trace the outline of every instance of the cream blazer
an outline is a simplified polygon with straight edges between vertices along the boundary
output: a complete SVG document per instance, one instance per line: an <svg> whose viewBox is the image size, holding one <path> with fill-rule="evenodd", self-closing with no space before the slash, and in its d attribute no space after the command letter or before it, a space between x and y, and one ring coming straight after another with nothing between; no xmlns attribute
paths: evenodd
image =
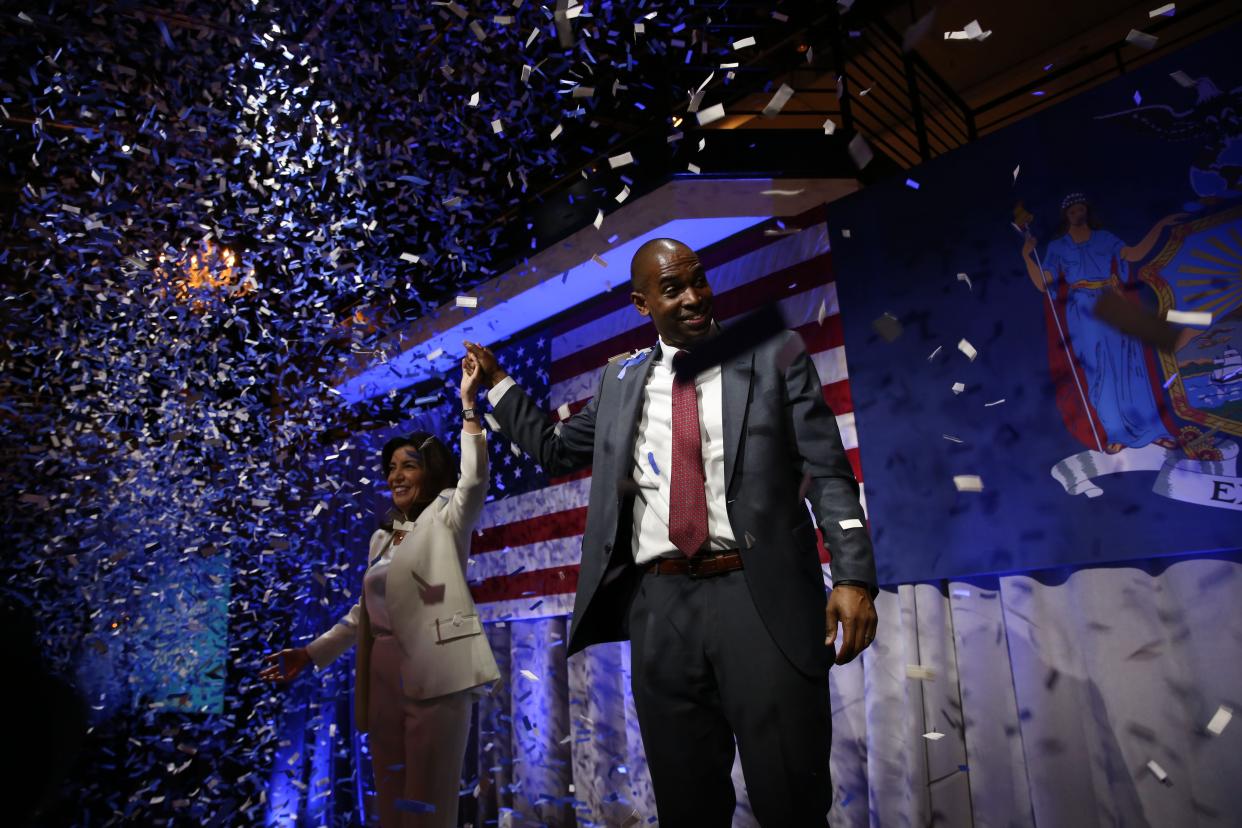
<svg viewBox="0 0 1242 828"><path fill-rule="evenodd" d="M462 431L461 472L457 488L443 490L435 501L427 506L399 544L394 545L386 580L386 604L394 635L403 650L402 685L406 696L421 701L497 681L500 674L468 587L465 574L471 534L483 506L488 486L488 457L485 433L474 435ZM372 638L363 589L362 598L341 621L306 646L316 667L321 669L356 643L355 718L358 730L366 732ZM369 566L392 544L394 533L379 528L369 540Z"/></svg>

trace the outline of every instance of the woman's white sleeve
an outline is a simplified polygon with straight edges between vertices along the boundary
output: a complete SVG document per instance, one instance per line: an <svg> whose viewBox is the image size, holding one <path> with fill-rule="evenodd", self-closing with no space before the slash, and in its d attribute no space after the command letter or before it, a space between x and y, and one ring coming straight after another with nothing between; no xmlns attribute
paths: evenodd
<svg viewBox="0 0 1242 828"><path fill-rule="evenodd" d="M316 668L321 670L356 643L357 629L361 614L361 603L357 602L337 624L308 644L306 648Z"/></svg>

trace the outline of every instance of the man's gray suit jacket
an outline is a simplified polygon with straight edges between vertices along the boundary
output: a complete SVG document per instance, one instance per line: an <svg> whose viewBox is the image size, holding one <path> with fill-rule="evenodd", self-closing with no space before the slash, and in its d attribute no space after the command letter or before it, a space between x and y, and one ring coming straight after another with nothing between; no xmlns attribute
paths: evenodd
<svg viewBox="0 0 1242 828"><path fill-rule="evenodd" d="M831 650L824 645L826 595L814 527L803 499L808 498L832 556L833 579L865 582L875 594L876 571L867 528L842 528L864 519L858 487L834 417L823 397L820 379L796 332L787 332L721 365L727 513L742 556L746 582L757 610L781 651L802 673L820 675L831 666ZM568 649L570 655L594 643L627 639L628 605L640 577L631 555L634 449L647 379L659 352L659 346L607 365L594 396L584 409L561 423L559 429L520 387L509 388L493 411L502 431L535 459L549 475L563 475L592 465L589 506Z"/></svg>

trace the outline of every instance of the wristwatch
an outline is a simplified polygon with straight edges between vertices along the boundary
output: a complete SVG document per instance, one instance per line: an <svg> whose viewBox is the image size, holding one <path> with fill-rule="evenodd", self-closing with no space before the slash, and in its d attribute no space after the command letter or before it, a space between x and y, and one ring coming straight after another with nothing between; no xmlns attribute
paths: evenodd
<svg viewBox="0 0 1242 828"><path fill-rule="evenodd" d="M478 418L474 408L467 408L462 411L463 420L468 421L477 421Z"/></svg>

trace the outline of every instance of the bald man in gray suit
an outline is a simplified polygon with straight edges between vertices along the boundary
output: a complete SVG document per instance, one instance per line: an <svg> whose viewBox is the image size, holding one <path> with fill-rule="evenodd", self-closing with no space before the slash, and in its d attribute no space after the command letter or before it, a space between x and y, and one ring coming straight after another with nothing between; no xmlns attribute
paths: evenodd
<svg viewBox="0 0 1242 828"><path fill-rule="evenodd" d="M593 466L587 522L568 652L574 653L595 642L631 640L632 686L662 828L728 828L736 804L731 774L736 739L753 813L765 828L824 825L831 802L829 666L850 661L872 642L876 629L876 571L857 484L813 364L791 331L687 379L674 371L674 362L720 333L712 315L712 293L698 256L682 242L661 238L641 246L632 263L632 302L639 313L652 319L659 337L655 346L610 360L591 403L555 428L485 347L465 343L479 362L500 429L554 476ZM803 498L808 497L832 555L833 590L825 595L815 530Z"/></svg>

